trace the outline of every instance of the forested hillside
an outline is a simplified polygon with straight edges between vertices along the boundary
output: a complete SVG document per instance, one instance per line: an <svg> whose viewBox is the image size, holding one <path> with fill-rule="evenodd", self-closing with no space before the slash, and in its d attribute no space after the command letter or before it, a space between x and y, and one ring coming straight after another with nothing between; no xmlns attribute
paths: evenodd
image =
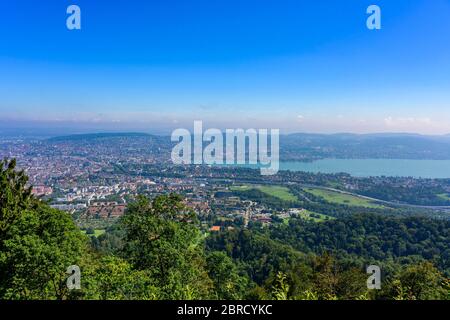
<svg viewBox="0 0 450 320"><path fill-rule="evenodd" d="M181 197L173 194L160 196L153 199L142 197L129 206L125 215L104 234L90 239L79 230L68 213L53 209L32 196L24 173L15 170L15 161L0 161L0 299L449 299L450 287L448 276L449 237L449 222L419 218L395 218L376 215L353 215L319 223L306 222L294 217L286 224L281 222L269 228L256 224L215 233L204 232L194 212L184 204ZM365 266L369 263L379 263L384 273L382 289L378 291L367 290ZM66 269L72 265L78 265L82 273L80 290L68 290Z"/></svg>

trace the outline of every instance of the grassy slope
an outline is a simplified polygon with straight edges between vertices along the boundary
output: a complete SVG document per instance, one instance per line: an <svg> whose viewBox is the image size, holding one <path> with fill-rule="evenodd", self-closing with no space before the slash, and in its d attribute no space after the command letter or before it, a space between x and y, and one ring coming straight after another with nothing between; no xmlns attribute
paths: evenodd
<svg viewBox="0 0 450 320"><path fill-rule="evenodd" d="M232 191L245 191L253 189L257 189L264 193L269 194L267 195L273 196L285 201L296 201L298 200L296 196L291 193L287 187L279 186L272 186L252 185L245 185L241 186L236 186L231 188Z"/></svg>
<svg viewBox="0 0 450 320"><path fill-rule="evenodd" d="M354 206L373 208L383 208L383 206L372 202L369 200L350 195L321 189L305 188L305 191L314 195L322 198L328 202L345 205Z"/></svg>

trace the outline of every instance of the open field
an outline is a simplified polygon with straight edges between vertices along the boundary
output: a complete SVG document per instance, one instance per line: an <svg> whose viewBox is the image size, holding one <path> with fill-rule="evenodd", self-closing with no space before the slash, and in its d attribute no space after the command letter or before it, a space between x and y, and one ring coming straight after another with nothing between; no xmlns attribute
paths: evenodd
<svg viewBox="0 0 450 320"><path fill-rule="evenodd" d="M303 190L314 195L322 198L328 202L345 205L372 208L383 208L383 206L379 204L373 202L367 199L360 198L356 196L341 193L327 190L311 188L306 188Z"/></svg>
<svg viewBox="0 0 450 320"><path fill-rule="evenodd" d="M310 210L303 209L299 214L301 218L312 221L317 222L322 222L328 220L332 220L336 218L322 214L309 211Z"/></svg>
<svg viewBox="0 0 450 320"><path fill-rule="evenodd" d="M443 194L438 194L437 196L442 199L445 200L450 200L450 196L449 194L445 194L445 193Z"/></svg>
<svg viewBox="0 0 450 320"><path fill-rule="evenodd" d="M90 234L89 236L93 236L98 237L103 234L104 234L106 230L104 229L94 229L94 234ZM86 234L86 230L82 230L82 233Z"/></svg>
<svg viewBox="0 0 450 320"><path fill-rule="evenodd" d="M279 186L275 186L255 185L245 185L241 186L236 186L229 188L233 191L247 191L252 189L256 189L268 195L273 196L285 201L297 201L298 199L296 196L291 193L287 187Z"/></svg>

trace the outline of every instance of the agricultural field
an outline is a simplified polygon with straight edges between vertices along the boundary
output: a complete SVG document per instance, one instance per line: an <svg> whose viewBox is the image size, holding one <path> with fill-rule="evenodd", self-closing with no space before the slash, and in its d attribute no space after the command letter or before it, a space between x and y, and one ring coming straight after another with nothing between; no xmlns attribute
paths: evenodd
<svg viewBox="0 0 450 320"><path fill-rule="evenodd" d="M303 219L316 222L322 222L328 220L332 220L336 218L322 214L309 211L309 210L304 209L300 211L299 216Z"/></svg>
<svg viewBox="0 0 450 320"><path fill-rule="evenodd" d="M438 194L437 197L440 197L438 198L445 200L449 200L450 202L450 195L445 193L441 194Z"/></svg>
<svg viewBox="0 0 450 320"><path fill-rule="evenodd" d="M327 190L312 188L306 188L303 190L316 196L322 198L327 202L345 205L351 206L355 206L371 208L383 208L383 206L366 199L351 195Z"/></svg>
<svg viewBox="0 0 450 320"><path fill-rule="evenodd" d="M94 233L92 234L87 234L86 230L81 230L83 234L86 234L90 236L98 237L106 232L106 230L104 229L94 229Z"/></svg>
<svg viewBox="0 0 450 320"><path fill-rule="evenodd" d="M294 202L298 200L298 198L290 192L290 191L287 187L279 186L254 185L244 185L242 186L238 186L230 187L231 191L247 191L252 189L256 189L268 195L273 196L285 201L290 201Z"/></svg>

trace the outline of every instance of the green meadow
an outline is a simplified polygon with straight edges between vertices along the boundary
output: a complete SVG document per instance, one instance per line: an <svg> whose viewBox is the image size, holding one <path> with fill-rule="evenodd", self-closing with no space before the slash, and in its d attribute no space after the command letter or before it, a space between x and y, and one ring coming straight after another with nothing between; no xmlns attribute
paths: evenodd
<svg viewBox="0 0 450 320"><path fill-rule="evenodd" d="M328 190L312 188L306 188L303 190L323 199L328 202L333 203L345 205L372 208L383 208L383 206L366 199L351 195L332 191Z"/></svg>
<svg viewBox="0 0 450 320"><path fill-rule="evenodd" d="M247 191L252 189L256 189L268 195L273 196L285 201L289 201L294 202L298 200L298 198L290 192L290 191L287 187L279 186L254 185L244 185L242 186L234 186L230 188L233 191Z"/></svg>
<svg viewBox="0 0 450 320"><path fill-rule="evenodd" d="M106 232L106 230L104 229L94 229L94 234L89 234L89 236L91 236L98 237ZM86 234L86 230L82 230L81 229L82 233Z"/></svg>

